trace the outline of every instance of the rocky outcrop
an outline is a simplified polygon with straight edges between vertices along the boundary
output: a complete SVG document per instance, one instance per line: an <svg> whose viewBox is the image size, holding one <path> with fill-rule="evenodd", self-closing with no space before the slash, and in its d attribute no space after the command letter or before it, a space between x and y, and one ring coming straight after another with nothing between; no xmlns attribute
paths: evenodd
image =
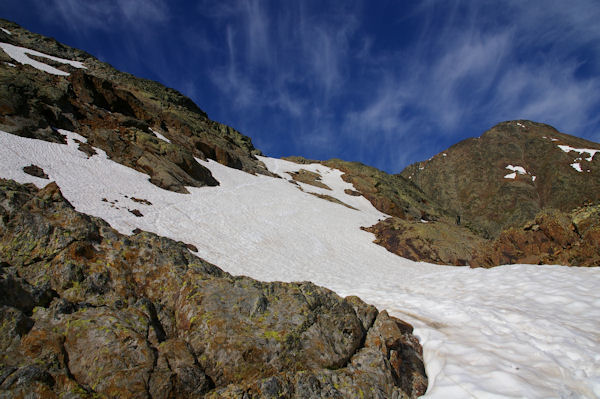
<svg viewBox="0 0 600 399"><path fill-rule="evenodd" d="M405 258L417 261L424 261L437 264L462 266L469 265L475 251L487 241L469 230L445 219L434 221L409 221L397 218L388 218L370 227L363 229L376 235L375 243L384 247L389 251Z"/></svg>
<svg viewBox="0 0 600 399"><path fill-rule="evenodd" d="M321 181L321 175L315 172L312 172L301 168L298 172L289 172L289 173L294 181L303 183L328 190L332 189Z"/></svg>
<svg viewBox="0 0 600 399"><path fill-rule="evenodd" d="M420 348L410 326L366 304L356 297L341 298L332 292L309 283L262 283L246 277L234 277L191 254L185 244L140 231L130 236L121 235L101 220L76 212L52 182L42 190L0 179L0 344L3 355L0 359L0 396L81 397L199 398L204 397L258 398L351 397L418 397L427 387Z"/></svg>
<svg viewBox="0 0 600 399"><path fill-rule="evenodd" d="M23 171L28 174L37 177L45 179L49 179L48 175L45 173L43 169L36 165L31 165L23 167Z"/></svg>
<svg viewBox="0 0 600 399"><path fill-rule="evenodd" d="M585 206L568 213L555 210L544 210L533 220L518 228L511 228L503 231L497 239L485 243L475 251L473 258L470 262L473 267L490 267L503 264L515 264L519 263L536 264L555 264L579 266L600 266L600 206Z"/></svg>
<svg viewBox="0 0 600 399"><path fill-rule="evenodd" d="M261 153L253 147L250 139L229 127L213 121L187 97L156 82L138 78L118 71L88 54L61 44L52 39L29 32L10 22L2 20L2 24L10 29L11 36L0 31L0 41L65 59L83 62L87 69L77 69L66 64L54 63L56 67L70 74L66 76L52 75L29 66L19 64L0 50L0 130L23 136L56 142L64 142L64 138L56 129L71 130L87 138L88 143L82 143L82 152L88 150L93 146L102 149L114 160L149 175L151 182L162 188L183 193L187 192L186 187L214 186L218 184L208 169L199 164L195 158L215 160L225 165L252 173L270 174L263 164L253 156ZM53 63L49 59L39 59L46 63ZM169 141L161 140L155 132Z"/></svg>
<svg viewBox="0 0 600 399"><path fill-rule="evenodd" d="M389 218L364 229L376 235L375 243L400 256L413 260L448 265L479 267L490 267L508 264L555 264L577 266L600 266L600 205L580 207L569 213L551 209L541 211L536 217L517 228L513 227L503 230L496 239L485 239L469 229L444 220L415 222L396 218Z"/></svg>

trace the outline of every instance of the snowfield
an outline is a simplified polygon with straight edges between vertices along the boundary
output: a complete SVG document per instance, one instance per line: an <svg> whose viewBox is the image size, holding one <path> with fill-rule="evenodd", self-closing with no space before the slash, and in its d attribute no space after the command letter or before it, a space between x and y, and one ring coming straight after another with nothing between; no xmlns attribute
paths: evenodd
<svg viewBox="0 0 600 399"><path fill-rule="evenodd" d="M0 177L33 183L40 188L54 180L78 211L101 217L122 233L129 234L135 227L196 245L197 255L233 274L244 274L257 279L289 281L309 280L332 289L342 296L355 295L413 324L423 347L429 383L426 398L594 398L600 395L600 269L518 265L504 266L488 270L417 263L397 256L372 243L374 236L359 229L374 224L385 215L374 209L366 199L345 194L352 186L341 179L341 172L321 165L299 165L277 159L260 158L271 171L280 175L282 179L252 175L211 162L202 162L220 183L219 187L189 188L190 194L179 194L161 189L149 183L148 176L109 160L103 151L89 158L77 148L77 142L86 139L73 133L62 131L68 138L68 146L24 138L0 132ZM331 191L300 183L292 184L288 173L300 169L318 172ZM51 180L40 179L24 173L22 168L31 164L42 167ZM327 194L355 208L351 209L313 196L307 192ZM138 218L129 211L138 209L143 216ZM152 205L136 202L132 198L148 200Z"/></svg>

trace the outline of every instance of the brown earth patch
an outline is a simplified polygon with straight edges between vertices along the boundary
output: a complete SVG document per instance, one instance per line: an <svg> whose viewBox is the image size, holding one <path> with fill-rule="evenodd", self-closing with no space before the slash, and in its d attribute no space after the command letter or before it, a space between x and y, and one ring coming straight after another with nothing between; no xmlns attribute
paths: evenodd
<svg viewBox="0 0 600 399"><path fill-rule="evenodd" d="M309 171L301 168L298 172L288 172L294 181L307 184L324 189L331 190L331 188L321 182L321 175L315 172Z"/></svg>

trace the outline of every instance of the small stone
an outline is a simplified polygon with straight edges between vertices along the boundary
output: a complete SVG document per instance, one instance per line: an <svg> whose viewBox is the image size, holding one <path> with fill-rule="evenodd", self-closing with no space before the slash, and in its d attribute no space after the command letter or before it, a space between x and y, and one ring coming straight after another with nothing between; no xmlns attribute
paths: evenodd
<svg viewBox="0 0 600 399"><path fill-rule="evenodd" d="M23 166L23 171L28 174L33 176L36 177L44 179L49 179L48 175L45 173L43 169L36 165L31 164L33 165L31 165L24 167Z"/></svg>
<svg viewBox="0 0 600 399"><path fill-rule="evenodd" d="M139 210L135 209L131 210L128 211L137 217L143 217L143 215Z"/></svg>

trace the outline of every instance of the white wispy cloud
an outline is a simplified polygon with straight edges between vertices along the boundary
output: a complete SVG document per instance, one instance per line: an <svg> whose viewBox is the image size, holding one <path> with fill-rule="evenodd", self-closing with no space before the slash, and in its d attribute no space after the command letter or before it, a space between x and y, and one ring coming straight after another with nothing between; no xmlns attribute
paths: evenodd
<svg viewBox="0 0 600 399"><path fill-rule="evenodd" d="M543 4L518 0L424 0L410 6L389 5L389 10L404 10L385 21L401 31L387 30L384 38L368 16L374 6L363 0L332 2L322 0L280 3L255 0L202 0L189 10L198 14L198 24L176 29L147 29L150 24L160 28L182 20L172 13L178 7L164 0L101 0L90 2L71 0L50 0L35 7L48 18L77 30L101 29L109 33L116 25L122 29L124 40L117 42L129 59L142 63L151 57L151 66L163 81L201 100L199 106L218 109L225 120L251 136L266 150L269 140L286 140L294 144L295 153L330 153L374 163L388 170L397 170L407 162L432 155L467 134L478 134L501 120L524 118L549 123L566 132L598 141L600 133L594 130L600 123L600 24L600 7L595 0L572 0L567 7L562 0L545 0ZM169 41L158 37L160 31L177 33L176 39L191 51L180 53L170 48Z"/></svg>
<svg viewBox="0 0 600 399"><path fill-rule="evenodd" d="M590 128L599 122L598 109L600 105L600 75L582 76L577 71L582 61L572 58L572 49L586 46L591 57L599 57L600 30L591 20L600 8L584 0L569 8L556 1L545 2L543 7L526 2L508 0L503 2L484 1L475 3L462 1L444 2L435 0L423 3L417 12L428 14L419 16L433 24L443 20L443 26L423 25L417 42L394 55L371 53L368 57L377 65L372 76L373 96L344 116L344 133L352 137L361 134L372 139L376 136L390 154L395 153L393 146L419 135L424 143L441 134L457 138L474 123L486 128L502 120L524 118L553 124L560 129L591 138L598 137ZM490 7L505 8L499 15L490 11ZM430 148L431 156L443 148ZM435 13L444 13L444 18L436 17ZM564 17L561 13L565 8L569 9Z"/></svg>
<svg viewBox="0 0 600 399"><path fill-rule="evenodd" d="M342 6L336 14L317 15L304 3L290 3L286 7L268 8L268 3L252 0L232 2L221 2L218 7L201 11L206 15L223 23L224 39L227 57L223 57L224 63L210 72L209 76L215 87L232 100L239 118L252 119L258 110L271 116L275 113L282 113L294 121L294 127L297 131L294 140L300 147L314 149L333 142L338 131L330 107L335 98L343 93L347 77L348 63L351 56L350 41L358 26L356 15Z"/></svg>
<svg viewBox="0 0 600 399"><path fill-rule="evenodd" d="M248 55L249 61L255 64L270 64L273 60L273 49L271 43L271 37L269 34L269 19L267 15L267 11L263 8L261 2L257 0L248 0L242 3L245 22L246 34L248 46Z"/></svg>
<svg viewBox="0 0 600 399"><path fill-rule="evenodd" d="M247 0L233 3L224 2L215 10L206 11L212 16L227 22L226 32L235 28L234 43L230 43L231 37L228 32L227 40L228 49L235 48L235 53L227 60L231 64L236 64L239 71L250 77L258 85L262 85L260 91L271 90L275 93L281 91L289 91L278 97L292 99L291 89L300 82L323 95L334 95L337 87L341 84L345 61L348 57L348 40L356 23L353 15L342 16L338 15L325 18L316 18L312 15L307 15L302 3L281 9L275 14L266 9L266 3L253 0ZM261 80L265 76L269 77Z"/></svg>
<svg viewBox="0 0 600 399"><path fill-rule="evenodd" d="M141 27L147 23L164 22L169 19L168 3L163 0L102 0L90 1L68 0L48 0L48 1L36 3L40 14L47 19L52 19L58 23L62 23L69 28L80 31L95 29L109 30L114 28L115 24L125 23L136 24Z"/></svg>
<svg viewBox="0 0 600 399"><path fill-rule="evenodd" d="M245 107L259 100L251 82L238 71L236 56L236 48L235 39L236 33L233 27L227 25L226 32L227 64L215 68L209 72L209 76L215 85L226 95L230 97L230 103L237 107Z"/></svg>
<svg viewBox="0 0 600 399"><path fill-rule="evenodd" d="M506 71L498 85L495 103L500 115L514 115L513 119L526 118L555 124L561 128L568 128L574 134L581 130L585 130L587 126L598 121L597 107L600 103L600 79L595 78L587 79L579 79L575 77L576 65L552 62L532 68L522 65L517 65Z"/></svg>

